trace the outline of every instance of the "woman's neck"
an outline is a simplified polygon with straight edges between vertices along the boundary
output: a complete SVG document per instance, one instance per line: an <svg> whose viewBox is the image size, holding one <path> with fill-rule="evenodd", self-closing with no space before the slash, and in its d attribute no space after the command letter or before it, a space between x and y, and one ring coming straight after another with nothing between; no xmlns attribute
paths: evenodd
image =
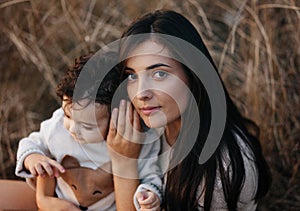
<svg viewBox="0 0 300 211"><path fill-rule="evenodd" d="M175 121L174 121L166 126L165 135L167 143L171 146L175 143L180 131L181 127L181 121L180 119Z"/></svg>

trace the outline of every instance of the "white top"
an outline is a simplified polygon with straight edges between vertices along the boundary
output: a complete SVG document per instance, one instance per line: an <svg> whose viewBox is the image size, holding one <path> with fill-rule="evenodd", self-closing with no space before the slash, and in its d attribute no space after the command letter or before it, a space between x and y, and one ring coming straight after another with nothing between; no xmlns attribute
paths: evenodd
<svg viewBox="0 0 300 211"><path fill-rule="evenodd" d="M31 178L34 176L24 169L24 159L30 154L35 153L39 153L54 159L60 163L65 155L70 155L76 158L79 162L81 167L87 167L92 169L96 169L106 162L110 161L110 159L105 140L96 143L80 144L73 139L68 130L64 128L63 123L64 113L62 108L56 110L51 118L41 123L40 131L36 132L32 132L29 136L20 140L17 155L16 175L25 178ZM140 154L138 164L139 175L141 179L141 183L150 187L156 187L160 190L153 188L153 190L161 199L161 192L162 182L160 176L160 171L157 165L157 155L159 152L160 146L160 142L156 135L149 130L146 134L145 143L150 143L144 145ZM66 199L78 205L78 202L70 187L59 177L57 181L56 192L58 197ZM105 198L97 202L90 207L89 210L115 210L114 195L110 194Z"/></svg>

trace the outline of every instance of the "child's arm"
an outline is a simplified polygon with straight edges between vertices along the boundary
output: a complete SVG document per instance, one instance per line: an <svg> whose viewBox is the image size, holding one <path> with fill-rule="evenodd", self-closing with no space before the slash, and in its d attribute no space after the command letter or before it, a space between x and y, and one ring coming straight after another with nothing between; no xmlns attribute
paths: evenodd
<svg viewBox="0 0 300 211"><path fill-rule="evenodd" d="M65 200L54 197L55 187L56 183L56 179L47 176L45 177L38 176L37 178L36 195L37 207L38 205L39 210L46 211L58 210L71 211L75 210L76 211L81 211L73 204Z"/></svg>
<svg viewBox="0 0 300 211"><path fill-rule="evenodd" d="M64 173L65 169L64 168L61 164L56 161L38 153L32 153L34 154L29 154L24 160L24 165L25 169L29 170L32 175L34 176L38 176L38 175L42 176L47 175L50 177L55 176L55 177L59 177L60 173Z"/></svg>
<svg viewBox="0 0 300 211"><path fill-rule="evenodd" d="M63 110L60 108L53 113L53 116L49 119L42 122L40 126L40 130L36 132L32 132L29 136L21 139L18 146L17 155L17 160L16 167L15 171L16 175L25 178L29 178L34 176L28 171L26 170L31 170L25 168L24 162L27 157L32 154L38 154L46 156L51 157L51 154L49 150L49 141L51 136L55 131L56 133L56 126L60 128L60 122L64 115Z"/></svg>

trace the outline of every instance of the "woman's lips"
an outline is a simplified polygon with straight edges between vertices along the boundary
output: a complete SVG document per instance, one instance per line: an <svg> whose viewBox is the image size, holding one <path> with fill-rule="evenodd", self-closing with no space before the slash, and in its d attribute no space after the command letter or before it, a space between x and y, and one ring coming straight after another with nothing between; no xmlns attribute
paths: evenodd
<svg viewBox="0 0 300 211"><path fill-rule="evenodd" d="M150 115L155 112L159 110L161 108L158 106L154 107L144 107L140 109L143 114L146 115Z"/></svg>

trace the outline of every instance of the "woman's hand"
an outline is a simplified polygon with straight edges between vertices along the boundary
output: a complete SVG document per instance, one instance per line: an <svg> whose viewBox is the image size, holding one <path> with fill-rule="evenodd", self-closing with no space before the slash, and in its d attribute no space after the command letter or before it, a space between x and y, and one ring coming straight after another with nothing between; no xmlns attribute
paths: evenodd
<svg viewBox="0 0 300 211"><path fill-rule="evenodd" d="M131 103L124 100L121 100L119 108L115 108L112 112L109 132L107 137L107 141L108 147L112 162L113 172L119 175L121 174L126 177L131 175L123 175L124 171L129 172L132 167L136 168L138 158L142 147L141 143L143 138L143 134L141 131L141 126L139 116L137 112L133 109Z"/></svg>
<svg viewBox="0 0 300 211"><path fill-rule="evenodd" d="M24 161L24 165L26 169L30 171L30 173L34 176L44 176L48 175L50 177L54 177L52 176L59 177L60 175L60 173L64 173L65 171L64 167L61 164L54 160L49 158L48 157L37 153L34 153L27 156Z"/></svg>
<svg viewBox="0 0 300 211"><path fill-rule="evenodd" d="M118 211L131 211L135 210L132 198L133 198L134 193L138 186L140 181L139 178L137 160L139 156L141 149L142 145L140 144L143 137L141 131L141 127L139 117L136 111L132 109L131 103L124 100L123 99L120 103L119 109L115 108L112 113L111 117L110 126L109 132L107 138L107 143L112 163L112 169L114 177L114 183L116 203L116 207Z"/></svg>
<svg viewBox="0 0 300 211"><path fill-rule="evenodd" d="M107 141L109 148L110 153L113 155L117 154L122 157L137 159L139 155L141 148L141 143L143 136L141 130L141 126L139 117L136 111L132 107L131 103L124 100L121 100L120 104L119 109L115 108L112 112L109 131Z"/></svg>

